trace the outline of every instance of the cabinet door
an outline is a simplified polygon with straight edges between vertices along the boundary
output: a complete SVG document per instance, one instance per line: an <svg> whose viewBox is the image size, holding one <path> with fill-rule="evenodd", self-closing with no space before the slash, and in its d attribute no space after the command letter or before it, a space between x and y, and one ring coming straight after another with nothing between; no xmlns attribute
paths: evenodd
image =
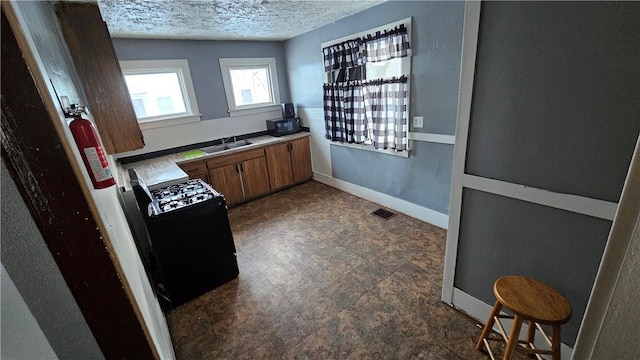
<svg viewBox="0 0 640 360"><path fill-rule="evenodd" d="M245 198L251 198L269 192L271 188L270 187L266 159L263 157L248 160L241 163L241 168L244 192Z"/></svg>
<svg viewBox="0 0 640 360"><path fill-rule="evenodd" d="M265 149L268 167L269 178L271 186L271 189L277 189L292 184L294 180L291 164L291 158L289 148L290 148L289 143L283 143L270 146Z"/></svg>
<svg viewBox="0 0 640 360"><path fill-rule="evenodd" d="M80 3L58 2L57 7L57 13L62 31L86 94L89 108L99 132L104 146L107 153L112 154L138 149L144 146L143 138L132 103L107 27L102 18L97 3ZM69 99L74 102L80 99Z"/></svg>
<svg viewBox="0 0 640 360"><path fill-rule="evenodd" d="M241 181L237 163L212 169L209 172L211 183L213 187L224 195L228 204L238 203L244 199Z"/></svg>
<svg viewBox="0 0 640 360"><path fill-rule="evenodd" d="M292 141L291 159L293 171L293 181L298 182L310 179L312 178L312 171L310 155L309 137L305 137L298 139Z"/></svg>

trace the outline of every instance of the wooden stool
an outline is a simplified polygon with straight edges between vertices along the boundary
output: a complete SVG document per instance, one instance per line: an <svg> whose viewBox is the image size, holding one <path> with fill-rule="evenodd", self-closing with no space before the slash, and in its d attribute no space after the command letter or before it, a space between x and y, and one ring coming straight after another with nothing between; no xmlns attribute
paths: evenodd
<svg viewBox="0 0 640 360"><path fill-rule="evenodd" d="M511 359L518 343L524 344L524 350L531 354L535 354L536 358L543 359L540 354L550 354L553 360L560 360L560 325L566 323L571 315L571 307L568 301L557 290L542 282L522 276L505 276L498 279L494 284L494 293L497 300L476 345L477 351L482 351L485 346L491 358L496 360L489 345L489 341L498 341L506 343L503 360ZM537 328L552 350L546 350L538 349L533 345L535 334ZM513 319L513 327L508 337L501 322L501 318ZM519 335L522 324L525 319L529 321L526 340L520 340ZM492 336L490 332L496 322L502 336ZM544 331L540 324L552 326L552 334L551 339ZM501 315L500 311L503 306L515 314L515 316Z"/></svg>

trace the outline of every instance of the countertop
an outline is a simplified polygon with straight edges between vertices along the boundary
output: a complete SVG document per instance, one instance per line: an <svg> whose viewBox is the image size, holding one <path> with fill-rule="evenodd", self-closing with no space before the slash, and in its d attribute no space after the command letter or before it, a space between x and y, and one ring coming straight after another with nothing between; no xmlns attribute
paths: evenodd
<svg viewBox="0 0 640 360"><path fill-rule="evenodd" d="M250 143L249 145L221 151L215 153L192 156L185 158L185 152L176 153L136 162L124 164L117 163L116 169L118 175L116 178L119 187L124 187L125 191L131 191L129 179L128 169L135 168L139 175L145 182L149 188L153 189L173 184L187 181L188 175L177 165L180 164L208 159L269 145L288 141L309 136L309 132L301 132L299 133L278 137L267 135L247 139Z"/></svg>

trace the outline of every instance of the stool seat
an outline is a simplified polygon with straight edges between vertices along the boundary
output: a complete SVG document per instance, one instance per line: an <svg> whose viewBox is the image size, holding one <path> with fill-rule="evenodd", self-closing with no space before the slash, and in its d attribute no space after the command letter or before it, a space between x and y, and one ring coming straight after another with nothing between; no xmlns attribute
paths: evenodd
<svg viewBox="0 0 640 360"><path fill-rule="evenodd" d="M543 282L533 279L521 276L503 276L494 283L494 293L496 297L504 306L520 316L525 320L532 320L538 323L551 325L556 324L563 324L567 322L571 315L571 307L567 299L556 290Z"/></svg>
<svg viewBox="0 0 640 360"><path fill-rule="evenodd" d="M496 302L476 344L476 349L480 351L486 350L493 360L495 360L489 341L505 342L503 360L511 359L518 345L524 345L522 349L531 355L535 355L537 359L542 360L541 355L551 355L552 360L560 360L561 356L560 345L560 325L566 323L571 318L571 307L567 299L552 287L540 281L522 276L505 276L498 279L494 284L494 291ZM538 330L551 349L540 349L534 344L535 336ZM526 339L519 339L521 327L524 321L528 321L528 328ZM514 321L509 335L500 319L510 319ZM552 337L547 335L541 325L551 325ZM491 334L494 324L498 327L500 336L496 337ZM513 316L500 313L503 307L513 312Z"/></svg>

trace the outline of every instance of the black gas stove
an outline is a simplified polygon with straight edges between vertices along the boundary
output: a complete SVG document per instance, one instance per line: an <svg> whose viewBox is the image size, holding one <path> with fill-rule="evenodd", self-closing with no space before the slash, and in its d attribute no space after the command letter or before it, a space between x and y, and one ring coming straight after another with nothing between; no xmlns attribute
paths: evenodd
<svg viewBox="0 0 640 360"><path fill-rule="evenodd" d="M187 180L187 182L150 191L134 169L129 171L132 186L147 229L149 240L152 273L158 294L167 301L171 307L177 306L237 277L239 273L236 257L236 250L227 214L227 207L224 197L209 185L200 179Z"/></svg>
<svg viewBox="0 0 640 360"><path fill-rule="evenodd" d="M154 205L151 210L154 215L166 213L213 199L221 197L221 194L219 193L203 181L199 179L193 179L181 184L172 185L168 187L154 190L151 191Z"/></svg>

